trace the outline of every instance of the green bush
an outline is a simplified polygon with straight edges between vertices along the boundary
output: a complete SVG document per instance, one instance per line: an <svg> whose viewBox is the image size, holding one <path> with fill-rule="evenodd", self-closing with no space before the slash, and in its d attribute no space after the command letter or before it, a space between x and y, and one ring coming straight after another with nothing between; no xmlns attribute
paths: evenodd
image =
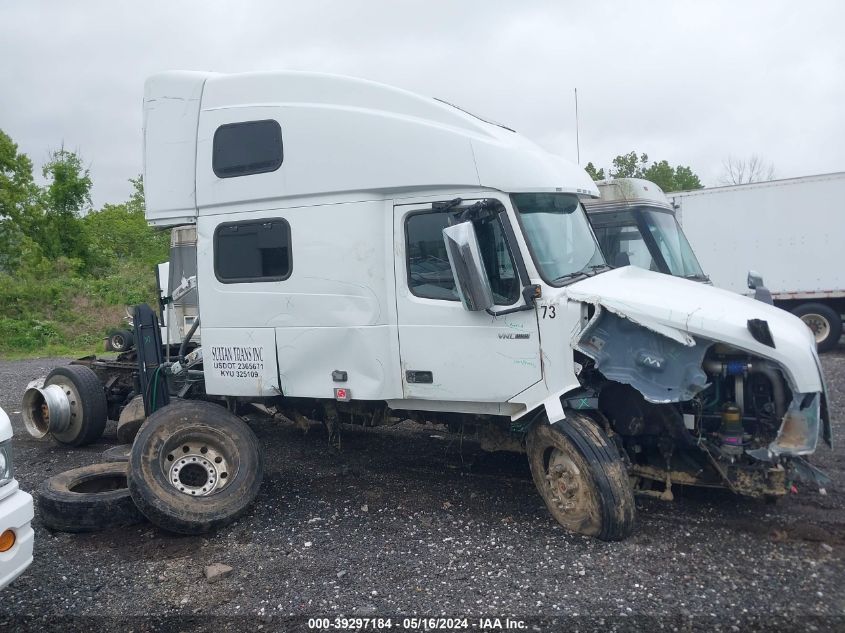
<svg viewBox="0 0 845 633"><path fill-rule="evenodd" d="M101 210L92 210L90 193L92 182L84 161L75 153L62 148L52 152L42 171L48 183L40 187L33 179L31 161L4 132L0 129L0 355L92 352L102 350L102 341L108 331L122 324L125 306L145 302L155 306L156 295L154 265L168 258L169 233L153 230L144 218L143 178L130 179L134 190L125 204L105 204Z"/></svg>
<svg viewBox="0 0 845 633"><path fill-rule="evenodd" d="M0 353L19 352L33 352L41 349L52 343L59 343L61 335L53 323L34 319L15 319L0 317Z"/></svg>

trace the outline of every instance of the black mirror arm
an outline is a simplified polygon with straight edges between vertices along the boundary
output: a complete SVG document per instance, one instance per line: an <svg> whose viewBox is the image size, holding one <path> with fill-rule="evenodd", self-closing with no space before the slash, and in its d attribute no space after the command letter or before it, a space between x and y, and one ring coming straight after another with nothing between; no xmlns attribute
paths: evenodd
<svg viewBox="0 0 845 633"><path fill-rule="evenodd" d="M498 311L487 309L486 312L492 316L501 316L513 313L535 309L535 300L539 295L541 288L539 285L528 285L523 288L522 293L524 304L516 307Z"/></svg>

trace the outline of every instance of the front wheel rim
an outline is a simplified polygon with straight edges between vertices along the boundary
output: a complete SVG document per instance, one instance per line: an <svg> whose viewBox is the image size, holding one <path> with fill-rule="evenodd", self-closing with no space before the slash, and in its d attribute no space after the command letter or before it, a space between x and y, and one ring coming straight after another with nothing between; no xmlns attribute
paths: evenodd
<svg viewBox="0 0 845 633"><path fill-rule="evenodd" d="M830 324L828 320L821 315L814 313L811 313L800 316L801 320L808 326L813 333L817 344L828 338L830 334Z"/></svg>
<svg viewBox="0 0 845 633"><path fill-rule="evenodd" d="M584 475L569 455L557 448L551 448L546 461L545 478L550 500L565 519L567 524L578 527L592 521L592 516L590 504L589 484Z"/></svg>

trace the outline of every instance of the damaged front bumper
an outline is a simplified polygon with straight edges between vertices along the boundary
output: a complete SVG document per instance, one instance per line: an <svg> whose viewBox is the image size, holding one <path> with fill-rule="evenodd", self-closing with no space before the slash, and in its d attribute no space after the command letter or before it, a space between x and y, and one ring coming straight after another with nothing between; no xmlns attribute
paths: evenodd
<svg viewBox="0 0 845 633"><path fill-rule="evenodd" d="M751 496L775 496L785 494L796 480L813 484L824 490L830 480L803 458L815 451L820 437L830 446L832 441L824 380L817 354L804 325L798 322L799 331L785 327L794 325L782 319L780 314L768 315L777 325L775 339L771 344L761 343L751 332L748 318L746 328L726 327L724 333L715 328L712 320L698 318L698 328L691 327L692 313L685 316L675 314L661 322L648 318L642 308L626 313L624 304L586 295L577 299L592 306L592 315L572 337L572 347L592 360L595 368L606 380L631 386L649 403L688 410L690 400L701 402L711 384L719 379L717 366L740 372L765 374L774 389L773 375L781 386L769 419L770 431L751 442L742 442L731 451L696 424L683 433L705 454L712 466L710 478L699 473L679 472L668 466L632 464L632 474L661 481L726 487L740 494ZM748 358L749 362L714 362L708 352L724 348ZM787 341L777 350L778 335L785 333Z"/></svg>

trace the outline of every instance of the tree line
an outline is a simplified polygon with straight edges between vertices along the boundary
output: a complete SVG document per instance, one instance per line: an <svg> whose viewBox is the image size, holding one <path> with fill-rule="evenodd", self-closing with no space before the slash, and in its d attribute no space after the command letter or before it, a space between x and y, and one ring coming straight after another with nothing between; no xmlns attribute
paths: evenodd
<svg viewBox="0 0 845 633"><path fill-rule="evenodd" d="M689 166L679 165L672 167L667 160L649 162L648 155L634 151L614 157L611 167L606 172L604 168L597 168L591 161L584 168L595 182L611 178L640 178L654 182L665 192L672 192L699 189L704 187L699 177ZM746 159L730 156L723 161L723 168L719 181L719 185L738 185L775 179L774 166L759 155L753 154Z"/></svg>
<svg viewBox="0 0 845 633"><path fill-rule="evenodd" d="M41 187L35 182L32 162L5 132L0 129L0 274L39 278L51 274L57 267L84 276L95 276L112 272L123 263L134 261L150 264L166 259L169 235L151 230L145 221L142 175L130 180L133 190L128 200L119 204L106 204L100 209L92 209L91 192L93 183L88 169L79 155L63 146L51 152L41 171L47 183Z"/></svg>
<svg viewBox="0 0 845 633"><path fill-rule="evenodd" d="M103 337L111 330L121 326L125 306L145 302L154 304L157 294L152 266L168 258L169 233L151 229L145 220L142 176L132 179L132 193L125 202L93 208L91 197L92 177L80 154L62 147L51 152L42 168L45 184L36 183L31 159L20 151L9 135L0 130L0 355L17 354L80 355L102 350Z"/></svg>
<svg viewBox="0 0 845 633"><path fill-rule="evenodd" d="M654 182L665 192L681 191L704 188L699 178L689 166L680 165L672 167L667 160L649 162L648 155L644 153L640 154L634 151L614 157L608 173L610 178L641 178ZM606 180L605 168L598 169L590 161L585 168L594 181Z"/></svg>

